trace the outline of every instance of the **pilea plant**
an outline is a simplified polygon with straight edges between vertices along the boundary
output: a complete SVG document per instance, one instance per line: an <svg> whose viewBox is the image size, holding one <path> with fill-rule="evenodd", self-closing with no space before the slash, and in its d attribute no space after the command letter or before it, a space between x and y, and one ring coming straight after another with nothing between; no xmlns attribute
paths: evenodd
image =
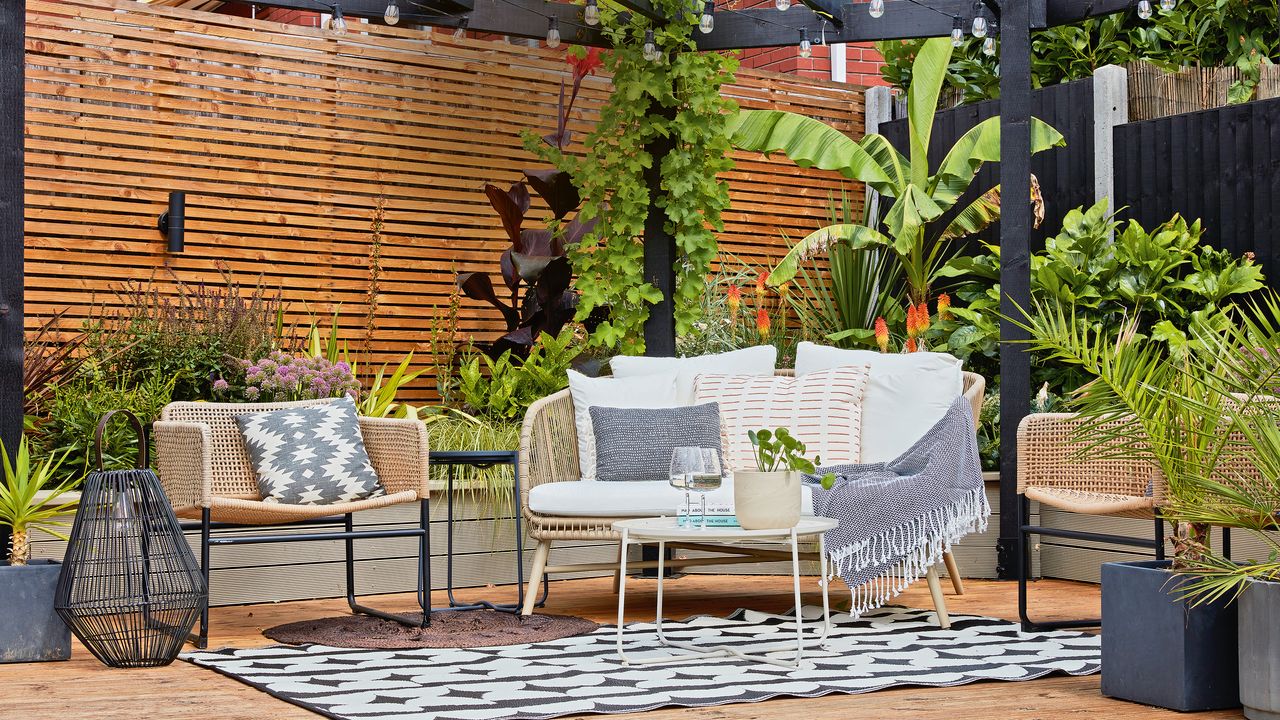
<svg viewBox="0 0 1280 720"><path fill-rule="evenodd" d="M724 229L720 213L729 206L728 184L716 176L732 168L725 121L737 104L719 94L722 84L732 81L737 59L725 54L697 52L691 34L698 21L687 2L658 0L653 4L672 21L659 25L630 14L614 14L602 4L602 27L614 46L604 59L605 68L613 75L614 89L587 141L585 157L570 155L563 148L526 135L526 148L572 176L585 201L577 218L599 223L568 251L577 277L579 321L606 307L609 317L591 333L591 344L633 353L643 351L642 329L651 305L663 299L660 291L643 277L643 233L651 197L644 175L655 161L647 144L666 138L674 145L659 163L662 195L654 200L664 213L666 230L675 236L677 285L674 298L677 333L685 333L699 316L701 292L717 249L715 233ZM645 59L644 45L651 39L660 57L656 60Z"/></svg>
<svg viewBox="0 0 1280 720"><path fill-rule="evenodd" d="M794 437L787 428L778 428L773 431L766 429L748 431L748 436L753 448L758 470L762 472L795 472L814 474L821 463L820 457L815 456L812 461L805 457L806 444ZM834 484L837 476L829 472L821 477L821 486L825 489L830 489Z"/></svg>

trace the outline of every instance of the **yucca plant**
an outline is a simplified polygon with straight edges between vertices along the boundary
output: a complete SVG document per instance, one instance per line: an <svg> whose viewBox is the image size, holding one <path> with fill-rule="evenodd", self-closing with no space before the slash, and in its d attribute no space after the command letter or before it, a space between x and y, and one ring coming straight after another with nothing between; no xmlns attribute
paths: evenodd
<svg viewBox="0 0 1280 720"><path fill-rule="evenodd" d="M74 501L50 505L48 501L59 497L73 489L80 479L67 480L53 487L48 495L42 497L40 492L48 487L67 454L47 457L34 465L29 443L25 435L20 442L16 458L12 459L0 442L0 457L3 461L5 481L0 487L0 525L9 526L11 535L10 565L17 566L27 565L31 553L30 534L31 530L40 530L61 539L68 538L56 528L67 525L55 519L77 505Z"/></svg>

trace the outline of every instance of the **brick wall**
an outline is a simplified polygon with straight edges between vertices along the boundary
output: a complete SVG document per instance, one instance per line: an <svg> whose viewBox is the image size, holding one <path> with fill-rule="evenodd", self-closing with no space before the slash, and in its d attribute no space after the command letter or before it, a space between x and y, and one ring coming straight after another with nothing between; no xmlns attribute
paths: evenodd
<svg viewBox="0 0 1280 720"><path fill-rule="evenodd" d="M742 51L741 60L743 67L757 68L771 71L825 79L831 79L830 48L819 45L820 36L811 37L812 53L809 58L800 58L798 34L795 45L775 48L750 49ZM846 45L846 83L867 86L882 85L886 84L881 78L879 70L883 60L871 43ZM774 9L774 0L727 0L719 0L717 5L734 9ZM784 13L778 12L780 22L785 17ZM792 0L793 4L799 4L799 0Z"/></svg>

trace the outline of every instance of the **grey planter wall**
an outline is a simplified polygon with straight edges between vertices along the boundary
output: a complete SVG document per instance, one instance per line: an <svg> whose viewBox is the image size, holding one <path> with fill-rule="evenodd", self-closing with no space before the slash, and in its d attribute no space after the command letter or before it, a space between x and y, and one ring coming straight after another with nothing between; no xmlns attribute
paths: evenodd
<svg viewBox="0 0 1280 720"><path fill-rule="evenodd" d="M1251 720L1280 720L1280 582L1255 582L1240 596L1238 626L1240 677L1239 690L1245 716Z"/></svg>
<svg viewBox="0 0 1280 720"><path fill-rule="evenodd" d="M54 610L54 598L61 565L55 561L35 559L26 566L12 566L0 563L0 663L9 663L66 660L70 657L70 631Z"/></svg>

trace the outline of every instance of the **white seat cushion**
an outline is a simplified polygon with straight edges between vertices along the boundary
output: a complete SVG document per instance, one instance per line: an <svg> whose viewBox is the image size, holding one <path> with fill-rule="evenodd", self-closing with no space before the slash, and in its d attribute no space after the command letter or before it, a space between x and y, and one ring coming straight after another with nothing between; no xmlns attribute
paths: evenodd
<svg viewBox="0 0 1280 720"><path fill-rule="evenodd" d="M604 482L584 480L546 483L533 487L529 493L529 509L535 513L553 516L584 517L641 517L674 516L684 508L684 492L662 481ZM733 495L732 479L726 479L722 487L707 494L708 505L731 505ZM802 489L802 514L813 515L812 488L806 484ZM695 510L701 505L696 493L692 495Z"/></svg>
<svg viewBox="0 0 1280 720"><path fill-rule="evenodd" d="M895 459L908 449L941 419L963 390L962 362L949 354L927 352L900 354L889 354L863 350L846 350L801 341L797 349L796 362L796 377L847 365L869 366L869 380L863 400L861 423L861 463L887 462Z"/></svg>
<svg viewBox="0 0 1280 720"><path fill-rule="evenodd" d="M695 383L698 375L710 373L732 375L772 376L775 372L777 353L776 347L772 345L761 345L722 353L682 358L637 356L616 356L610 362L613 377L626 378L645 375L664 374L674 375L678 400L680 405L691 405L695 403Z"/></svg>

